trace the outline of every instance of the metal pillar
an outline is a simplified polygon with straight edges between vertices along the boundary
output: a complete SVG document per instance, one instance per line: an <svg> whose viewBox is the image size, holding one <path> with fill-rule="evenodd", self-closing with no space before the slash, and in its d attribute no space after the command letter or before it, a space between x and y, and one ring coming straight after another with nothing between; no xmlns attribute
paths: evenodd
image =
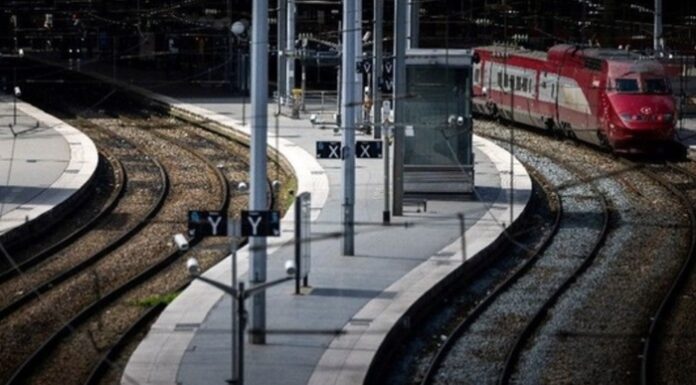
<svg viewBox="0 0 696 385"><path fill-rule="evenodd" d="M341 118L343 155L342 176L343 191L342 196L342 217L343 229L342 246L343 254L349 256L354 255L354 214L355 180L355 156L354 149L355 141L356 117L355 110L358 105L355 89L356 67L356 33L352 30L356 24L355 20L358 18L356 0L344 0L343 4L342 57L342 95Z"/></svg>
<svg viewBox="0 0 696 385"><path fill-rule="evenodd" d="M404 188L403 183L404 161L404 131L405 127L404 116L403 100L406 94L406 73L405 69L406 33L406 1L396 1L394 8L395 15L394 32L394 55L395 59L394 70L393 104L394 114L394 151L393 174L394 179L393 192L393 215L398 216L403 215L403 208Z"/></svg>
<svg viewBox="0 0 696 385"><path fill-rule="evenodd" d="M287 14L287 24L286 47L285 51L286 57L286 102L290 102L290 96L295 85L295 61L296 57L295 46L295 29L296 5L294 0L287 0L286 10Z"/></svg>
<svg viewBox="0 0 696 385"><path fill-rule="evenodd" d="M355 15L353 32L355 41L355 61L361 61L363 57L362 46L362 0L355 0ZM355 128L357 129L363 124L363 110L362 106L363 98L363 73L357 70L352 72L355 77L355 86L354 90L355 94L355 100L358 106L354 109L355 119Z"/></svg>
<svg viewBox="0 0 696 385"><path fill-rule="evenodd" d="M408 16L406 21L407 25L407 34L408 32L407 45L408 49L415 48L419 48L419 18L420 0L411 0L406 2L407 12Z"/></svg>
<svg viewBox="0 0 696 385"><path fill-rule="evenodd" d="M654 50L655 54L663 52L664 48L663 36L662 17L662 0L655 0L654 21Z"/></svg>
<svg viewBox="0 0 696 385"><path fill-rule="evenodd" d="M268 0L254 0L252 14L252 29L251 52L252 56L251 75L252 79L251 90L251 179L250 183L251 193L249 204L249 210L265 210L267 203L266 175L267 171L266 155L267 139L268 57ZM249 280L250 286L255 286L266 281L266 239L262 237L250 237L250 245L251 255ZM265 344L265 293L260 291L251 298L251 343L258 344Z"/></svg>
<svg viewBox="0 0 696 385"><path fill-rule="evenodd" d="M277 50L278 48L277 57L277 94L278 100L285 99L286 95L288 95L286 73L287 59L286 45L287 35L287 0L278 0L277 33Z"/></svg>
<svg viewBox="0 0 696 385"><path fill-rule="evenodd" d="M389 139L388 131L383 123L382 110L382 93L380 88L380 84L382 80L382 73L383 25L383 0L374 0L373 7L374 22L373 45L373 68L372 83L373 115L374 135L376 140L382 138L383 142L384 178L384 200L383 221L384 225L390 223L390 180Z"/></svg>
<svg viewBox="0 0 696 385"><path fill-rule="evenodd" d="M242 384L241 372L243 363L242 355L240 353L242 349L240 345L243 344L243 333L241 333L242 337L241 342L238 338L240 328L237 309L236 305L239 299L232 296L232 302L231 306L232 312L232 333L232 361L231 380L227 383L234 384ZM231 287L236 288L238 284L237 279L237 241L235 237L233 237L230 245L232 269Z"/></svg>

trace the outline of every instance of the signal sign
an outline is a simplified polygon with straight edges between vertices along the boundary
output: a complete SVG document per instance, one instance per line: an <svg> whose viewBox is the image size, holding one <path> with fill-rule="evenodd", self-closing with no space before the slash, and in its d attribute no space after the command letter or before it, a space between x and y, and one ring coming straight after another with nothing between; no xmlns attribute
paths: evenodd
<svg viewBox="0 0 696 385"><path fill-rule="evenodd" d="M355 63L357 64L357 72L360 72L364 74L371 74L372 64L371 60L367 59Z"/></svg>
<svg viewBox="0 0 696 385"><path fill-rule="evenodd" d="M241 211L241 228L242 236L257 236L261 237L274 236L280 236L280 215L279 211L272 210L270 211Z"/></svg>
<svg viewBox="0 0 696 385"><path fill-rule="evenodd" d="M188 229L190 237L219 236L227 236L228 224L226 212L224 213L217 211L208 211L192 210L188 212Z"/></svg>
<svg viewBox="0 0 696 385"><path fill-rule="evenodd" d="M382 145L382 141L356 141L356 158L366 158L371 159L382 158L383 154Z"/></svg>
<svg viewBox="0 0 696 385"><path fill-rule="evenodd" d="M382 76L381 80L380 85L382 92L389 93L393 92L393 75L394 69L393 58L384 58L382 64Z"/></svg>
<svg viewBox="0 0 696 385"><path fill-rule="evenodd" d="M316 157L320 159L341 159L341 154L342 154L340 141L316 141Z"/></svg>

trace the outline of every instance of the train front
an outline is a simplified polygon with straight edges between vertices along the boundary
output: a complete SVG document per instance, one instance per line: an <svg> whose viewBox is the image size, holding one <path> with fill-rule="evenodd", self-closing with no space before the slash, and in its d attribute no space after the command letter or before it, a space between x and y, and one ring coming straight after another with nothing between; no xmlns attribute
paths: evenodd
<svg viewBox="0 0 696 385"><path fill-rule="evenodd" d="M616 152L631 153L652 153L660 151L673 144L675 135L676 105L664 67L657 61L620 62L609 61L607 75L606 110L607 138L609 143Z"/></svg>

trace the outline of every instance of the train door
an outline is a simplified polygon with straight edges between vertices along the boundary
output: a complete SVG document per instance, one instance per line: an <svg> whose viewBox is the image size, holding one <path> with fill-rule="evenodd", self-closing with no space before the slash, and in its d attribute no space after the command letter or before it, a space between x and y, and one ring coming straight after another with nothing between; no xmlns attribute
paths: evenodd
<svg viewBox="0 0 696 385"><path fill-rule="evenodd" d="M556 74L545 71L540 74L540 80L538 90L538 110L541 115L539 119L543 120L546 127L552 129L558 121L557 104L557 96L558 78Z"/></svg>
<svg viewBox="0 0 696 385"><path fill-rule="evenodd" d="M582 140L595 143L598 143L596 132L590 125L590 116L592 112L590 106L586 92L587 86L581 83L581 74L575 69L571 69L562 76L559 76L558 81L557 99L558 113L558 121L562 128L568 135L577 137Z"/></svg>

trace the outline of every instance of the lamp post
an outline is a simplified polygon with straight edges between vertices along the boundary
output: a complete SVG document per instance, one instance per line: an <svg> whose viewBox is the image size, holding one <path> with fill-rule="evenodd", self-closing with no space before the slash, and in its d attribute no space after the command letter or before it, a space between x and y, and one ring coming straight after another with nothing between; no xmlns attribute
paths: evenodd
<svg viewBox="0 0 696 385"><path fill-rule="evenodd" d="M17 63L13 67L13 124L9 126L14 136L16 136L14 128L17 124L17 98L21 96L21 90L17 83ZM20 61L24 54L23 49L18 49L17 53L18 53L17 57Z"/></svg>
<svg viewBox="0 0 696 385"><path fill-rule="evenodd" d="M236 63L237 81L237 85L243 96L242 111L242 126L246 125L246 94L247 88L246 86L247 80L246 71L247 73L246 59L241 53L240 42L243 42L247 40L248 23L244 20L237 20L230 27L231 32L234 34L237 43L235 59Z"/></svg>
<svg viewBox="0 0 696 385"><path fill-rule="evenodd" d="M290 260L285 263L285 268L287 276L283 277L257 285L247 289L244 282L240 282L235 286L229 286L209 278L202 276L199 263L195 258L188 258L186 265L189 274L192 278L200 280L230 295L236 303L236 317L233 317L233 333L234 331L234 322L237 324L235 339L236 341L238 354L234 357L233 368L237 367L236 378L231 379L229 383L237 385L243 385L244 381L244 332L246 328L247 315L245 304L245 300L257 293L265 291L271 287L291 280L296 279L297 270L293 261Z"/></svg>

